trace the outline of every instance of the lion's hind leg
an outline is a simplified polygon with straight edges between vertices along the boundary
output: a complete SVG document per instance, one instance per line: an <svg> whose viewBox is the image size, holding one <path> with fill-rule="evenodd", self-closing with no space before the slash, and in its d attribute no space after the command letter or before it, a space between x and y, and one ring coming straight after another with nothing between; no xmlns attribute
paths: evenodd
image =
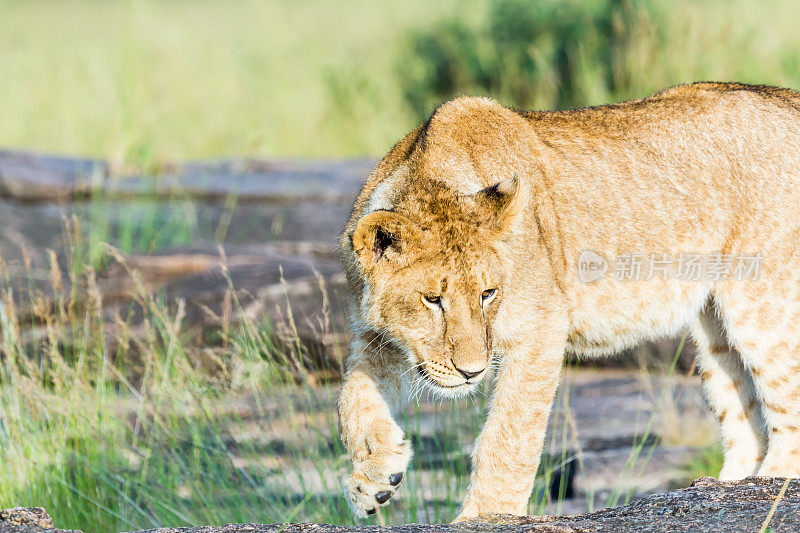
<svg viewBox="0 0 800 533"><path fill-rule="evenodd" d="M709 405L718 422L719 431L724 450L724 463L718 478L725 480L740 479L756 473L766 450L767 438L763 417L752 378L745 368L741 356L729 343L722 322L718 316L713 300L709 303L691 325L691 331L698 348L698 363L701 373L704 392Z"/></svg>
<svg viewBox="0 0 800 533"><path fill-rule="evenodd" d="M771 275L748 282L729 282L719 306L728 336L742 358L752 377L755 390L760 402L768 438L766 453L756 474L765 476L786 477L800 477L800 330L800 284L790 277Z"/></svg>

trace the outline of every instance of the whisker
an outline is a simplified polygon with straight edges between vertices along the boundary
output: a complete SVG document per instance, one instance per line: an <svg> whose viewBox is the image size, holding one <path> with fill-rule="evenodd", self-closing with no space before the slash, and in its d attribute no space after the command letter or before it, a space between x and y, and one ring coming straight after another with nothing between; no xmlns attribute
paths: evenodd
<svg viewBox="0 0 800 533"><path fill-rule="evenodd" d="M424 363L418 363L414 365L413 365L399 376L402 378L406 376L409 372L416 370L422 367L423 367Z"/></svg>
<svg viewBox="0 0 800 533"><path fill-rule="evenodd" d="M363 349L366 350L371 347L372 347L373 343L381 339L381 340L385 337L386 333L382 331L378 332L376 332L376 333L372 339L365 345Z"/></svg>

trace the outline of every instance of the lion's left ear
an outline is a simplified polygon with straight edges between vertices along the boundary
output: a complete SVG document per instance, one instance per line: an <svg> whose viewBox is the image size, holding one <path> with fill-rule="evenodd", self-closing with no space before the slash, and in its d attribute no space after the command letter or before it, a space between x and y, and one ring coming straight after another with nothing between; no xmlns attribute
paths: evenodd
<svg viewBox="0 0 800 533"><path fill-rule="evenodd" d="M479 207L489 218L497 230L504 232L510 229L515 221L521 218L524 207L524 201L521 184L518 175L513 176L481 190L474 194L474 199Z"/></svg>
<svg viewBox="0 0 800 533"><path fill-rule="evenodd" d="M381 210L370 213L361 218L357 224L352 238L353 248L359 260L363 271L370 276L377 268L384 267L395 268L411 261L415 250L419 248L421 240L421 230L417 224L403 215L394 212Z"/></svg>

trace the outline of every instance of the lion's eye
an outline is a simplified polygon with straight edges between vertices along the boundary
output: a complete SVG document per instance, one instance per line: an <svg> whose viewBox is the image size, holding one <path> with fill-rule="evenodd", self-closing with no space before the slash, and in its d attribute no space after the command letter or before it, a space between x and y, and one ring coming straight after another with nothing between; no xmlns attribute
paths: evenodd
<svg viewBox="0 0 800 533"><path fill-rule="evenodd" d="M495 295L497 291L496 289L487 289L482 292L481 296L483 301L486 301L492 299Z"/></svg>
<svg viewBox="0 0 800 533"><path fill-rule="evenodd" d="M423 298L429 303L435 305L439 305L441 301L441 297L437 295L424 295Z"/></svg>

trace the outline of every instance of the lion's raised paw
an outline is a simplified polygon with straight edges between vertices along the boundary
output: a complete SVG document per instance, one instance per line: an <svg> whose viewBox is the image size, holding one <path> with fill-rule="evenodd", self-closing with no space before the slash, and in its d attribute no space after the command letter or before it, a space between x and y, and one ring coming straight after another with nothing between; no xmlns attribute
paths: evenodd
<svg viewBox="0 0 800 533"><path fill-rule="evenodd" d="M345 487L345 495L354 514L362 518L368 515L376 513L378 508L388 503L403 479L412 455L411 441L403 440L395 445L384 445L368 454L364 460L354 460L352 473Z"/></svg>

